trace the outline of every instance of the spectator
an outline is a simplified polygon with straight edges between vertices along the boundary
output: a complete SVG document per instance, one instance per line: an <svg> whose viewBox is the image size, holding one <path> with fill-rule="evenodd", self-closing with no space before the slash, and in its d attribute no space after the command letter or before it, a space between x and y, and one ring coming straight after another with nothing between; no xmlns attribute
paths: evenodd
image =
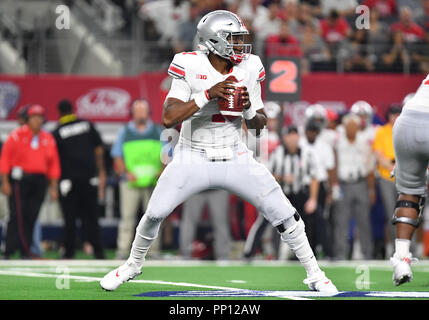
<svg viewBox="0 0 429 320"><path fill-rule="evenodd" d="M283 9L280 14L281 18L285 21L287 22L290 32L298 37L299 37L299 31L300 33L298 18L298 0L284 0L283 3Z"/></svg>
<svg viewBox="0 0 429 320"><path fill-rule="evenodd" d="M313 28L317 30L319 29L320 23L318 19L314 17L311 10L311 6L307 3L301 3L299 6L298 11L298 15L297 19L300 29L304 27L309 25L313 27ZM301 33L303 31L300 31L300 35Z"/></svg>
<svg viewBox="0 0 429 320"><path fill-rule="evenodd" d="M160 42L164 44L171 41L176 40L178 27L180 24L188 19L189 11L189 4L187 1L179 0L160 0L158 1L153 1L143 4L140 9L141 16L145 19L149 19L153 22L157 32L161 34Z"/></svg>
<svg viewBox="0 0 429 320"><path fill-rule="evenodd" d="M429 32L426 32L424 39L424 41L420 42L416 48L415 52L412 53L412 62L416 63L418 72L420 72L424 74L428 74L429 72Z"/></svg>
<svg viewBox="0 0 429 320"><path fill-rule="evenodd" d="M178 28L180 24L188 20L189 10L189 2L181 0L161 0L157 1L151 1L143 4L140 8L139 15L144 24L143 31L145 39L152 42L142 47L145 58L143 59L145 63L157 65L161 65L173 57L179 33Z"/></svg>
<svg viewBox="0 0 429 320"><path fill-rule="evenodd" d="M375 189L373 167L371 161L371 149L364 137L359 134L360 126L360 118L352 113L343 117L342 121L345 131L340 135L336 150L338 177L342 194L341 198L335 203L334 218L335 227L334 232L335 254L336 258L342 260L347 259L348 247L347 248L348 239L347 239L350 221L351 216L355 217L358 229L358 236L364 259L371 259L373 251L372 236L370 220L370 210L371 206L375 201Z"/></svg>
<svg viewBox="0 0 429 320"><path fill-rule="evenodd" d="M390 17L395 15L397 11L396 2L396 0L365 0L362 4L370 8L371 10L375 8L379 13L382 18Z"/></svg>
<svg viewBox="0 0 429 320"><path fill-rule="evenodd" d="M252 21L252 25L254 30L258 37L260 32L265 33L264 27L265 28L264 22L265 22L271 19L267 18L272 14L266 7L262 5L262 0L243 0L241 1L237 1L238 8L237 11L238 16L242 19L246 19ZM261 36L262 38L267 35L262 34ZM269 24L267 27L270 28Z"/></svg>
<svg viewBox="0 0 429 320"><path fill-rule="evenodd" d="M138 99L133 102L131 109L132 119L129 123L122 127L111 150L111 155L114 160L114 167L117 174L121 177L120 186L120 209L121 215L118 228L117 249L116 257L122 259L127 257L134 234L136 215L140 202L144 213L157 180L163 169L160 159L161 150L162 146L160 141L161 127L153 123L150 117L150 107L147 101L142 99Z"/></svg>
<svg viewBox="0 0 429 320"><path fill-rule="evenodd" d="M280 26L279 33L268 36L266 40L265 47L266 57L275 56L296 56L300 57L302 54L299 44L299 40L295 37L289 32L289 25L287 21L283 21Z"/></svg>
<svg viewBox="0 0 429 320"><path fill-rule="evenodd" d="M422 1L423 0L396 0L396 5L399 10L399 12L402 8L406 7L410 8L414 16L423 10Z"/></svg>
<svg viewBox="0 0 429 320"><path fill-rule="evenodd" d="M0 163L0 171L2 175L2 192L9 197L9 219L7 227L6 244L4 255L8 259L19 247L22 259L34 257L30 250L32 244L34 225L45 197L46 189L49 181L48 191L51 199L55 201L58 197L57 184L61 173L57 147L53 136L42 128L45 110L41 105L32 105L28 110L28 123L23 125L12 131L3 145Z"/></svg>
<svg viewBox="0 0 429 320"><path fill-rule="evenodd" d="M253 21L252 25L253 25L257 45L254 52L261 54L263 50L263 45L267 37L273 34L277 34L281 24L281 20L279 17L280 11L280 7L278 3L274 1L269 4L268 9L268 14L264 15L257 19L251 20Z"/></svg>
<svg viewBox="0 0 429 320"><path fill-rule="evenodd" d="M348 23L345 19L341 17L337 11L332 10L327 18L322 19L320 24L322 37L327 44L330 50L330 54L333 56L336 56L337 49L339 44L350 36L351 32L351 29Z"/></svg>
<svg viewBox="0 0 429 320"><path fill-rule="evenodd" d="M321 7L322 13L324 16L328 16L332 10L333 10L337 11L339 15L344 17L347 16L355 15L355 10L359 3L355 0L340 0L342 1L334 0L321 0Z"/></svg>
<svg viewBox="0 0 429 320"><path fill-rule="evenodd" d="M374 8L370 10L370 27L367 31L368 39L368 49L370 54L371 60L375 65L379 64L381 59L382 54L388 50L389 46L389 41L386 36L390 33L389 25L386 23L380 20L380 15L377 9Z"/></svg>
<svg viewBox="0 0 429 320"><path fill-rule="evenodd" d="M418 25L418 24L414 22L413 17L413 13L409 7L404 7L400 9L399 21L391 25L391 31L398 31L402 32L404 37L404 41L408 44L414 43L419 41L424 38L424 32L423 28Z"/></svg>
<svg viewBox="0 0 429 320"><path fill-rule="evenodd" d="M331 57L330 52L326 44L323 40L318 33L318 29L314 27L312 23L303 24L302 29L300 43L303 54L302 64L303 68L302 72L305 73L312 71L327 70L331 70L335 69L335 65L331 64Z"/></svg>
<svg viewBox="0 0 429 320"><path fill-rule="evenodd" d="M391 218L393 214L397 197L397 193L394 178L391 177L391 172L393 171L395 163L395 157L393 145L393 126L402 109L396 106L390 106L386 115L386 124L377 129L374 141L373 147L377 160L377 169L379 177L378 182L381 196L385 213L385 226L386 248L386 257L392 256L393 252L393 245L395 237L395 229L391 222Z"/></svg>
<svg viewBox="0 0 429 320"><path fill-rule="evenodd" d="M214 256L216 260L228 260L230 255L231 245L231 237L228 211L229 197L229 193L223 190L207 190L192 196L183 203L182 216L180 224L180 233L179 238L181 255L186 259L192 258L193 244L196 234L197 225L206 204L210 210L210 216L214 233Z"/></svg>
<svg viewBox="0 0 429 320"><path fill-rule="evenodd" d="M303 4L308 4L311 8L311 14L316 17L321 17L322 13L320 4L321 0L301 0L300 3Z"/></svg>
<svg viewBox="0 0 429 320"><path fill-rule="evenodd" d="M200 16L201 12L201 8L196 0L192 0L194 1L190 1L189 16L187 20L182 22L178 26L178 38L176 42L175 49L176 52L191 51L195 50L194 39L197 32L197 26Z"/></svg>
<svg viewBox="0 0 429 320"><path fill-rule="evenodd" d="M59 124L53 132L58 148L62 171L59 183L59 198L64 220L64 229L65 251L62 258L71 259L75 256L76 232L76 219L80 217L83 234L83 239L91 244L93 253L96 259L103 259L104 255L98 218L100 213L99 200L103 200L106 180L106 172L103 159L104 153L103 144L100 135L91 122L77 118L73 110L73 106L69 100L63 100L58 103Z"/></svg>
<svg viewBox="0 0 429 320"><path fill-rule="evenodd" d="M370 58L368 47L368 32L364 29L356 29L352 35L350 40L345 41L341 46L340 55L344 62L344 70L351 72L366 72L374 70L374 66Z"/></svg>
<svg viewBox="0 0 429 320"><path fill-rule="evenodd" d="M422 10L420 10L416 13L414 14L415 18L415 21L423 28L427 31L428 29L429 31L429 0L421 0L422 4Z"/></svg>
<svg viewBox="0 0 429 320"><path fill-rule="evenodd" d="M404 41L404 37L402 31L394 31L391 36L391 41L390 46L387 51L383 54L381 58L381 62L378 67L379 71L388 72L404 72L405 68L409 68L410 62L410 58Z"/></svg>

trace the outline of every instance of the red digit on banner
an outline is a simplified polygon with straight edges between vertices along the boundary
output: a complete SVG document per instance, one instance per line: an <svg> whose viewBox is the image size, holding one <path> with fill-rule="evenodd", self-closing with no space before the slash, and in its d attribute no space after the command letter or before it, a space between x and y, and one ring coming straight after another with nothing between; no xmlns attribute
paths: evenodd
<svg viewBox="0 0 429 320"><path fill-rule="evenodd" d="M271 92L280 93L294 93L297 91L297 87L296 78L298 74L297 66L294 62L290 61L282 60L278 60L272 64L270 69L273 74L279 74L275 78L271 80L269 84L269 88Z"/></svg>

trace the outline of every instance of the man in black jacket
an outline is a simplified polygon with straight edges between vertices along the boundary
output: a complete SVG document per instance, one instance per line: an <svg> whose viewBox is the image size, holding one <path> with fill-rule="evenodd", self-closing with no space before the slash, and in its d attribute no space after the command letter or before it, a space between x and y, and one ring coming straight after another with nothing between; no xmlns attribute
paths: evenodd
<svg viewBox="0 0 429 320"><path fill-rule="evenodd" d="M65 226L65 249L64 258L73 258L75 252L76 234L76 218L80 217L82 224L83 239L89 241L93 248L95 258L100 259L104 258L98 219L99 208L97 199L104 198L104 191L106 176L103 158L103 144L100 136L92 123L86 120L78 119L73 112L73 107L70 101L64 99L58 103L59 121L59 126L54 130L53 134L57 142L62 171L61 179L59 183L60 204L63 212Z"/></svg>

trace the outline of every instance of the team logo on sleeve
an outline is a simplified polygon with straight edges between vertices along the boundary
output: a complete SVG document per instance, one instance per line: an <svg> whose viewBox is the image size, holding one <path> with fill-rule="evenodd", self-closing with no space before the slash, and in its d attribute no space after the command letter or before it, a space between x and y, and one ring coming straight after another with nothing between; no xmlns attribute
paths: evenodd
<svg viewBox="0 0 429 320"><path fill-rule="evenodd" d="M179 65L175 63L171 63L169 68L168 70L168 74L175 78L185 78L185 69Z"/></svg>

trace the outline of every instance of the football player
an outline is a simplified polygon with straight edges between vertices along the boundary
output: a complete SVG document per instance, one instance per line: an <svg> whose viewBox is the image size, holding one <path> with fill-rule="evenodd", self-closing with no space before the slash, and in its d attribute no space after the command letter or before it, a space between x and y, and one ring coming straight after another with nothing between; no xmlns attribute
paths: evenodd
<svg viewBox="0 0 429 320"><path fill-rule="evenodd" d="M207 14L200 21L197 27L200 46L198 51L177 53L171 62L168 72L173 78L171 88L164 103L163 124L168 128L182 123L179 141L175 148L173 158L161 175L143 216L137 227L130 255L126 263L108 273L100 282L102 288L106 290L114 290L124 282L129 280L140 274L149 247L157 236L161 223L174 209L191 195L203 190L217 188L228 190L254 205L279 232L281 239L289 245L305 269L308 277L303 281L312 290L337 293L336 287L319 267L308 242L303 221L300 216L284 195L281 188L267 168L253 158L251 153L241 141L241 128L243 117L248 129L260 132L266 124L266 116L263 110L260 83L265 77L264 68L259 57L251 54L251 45L244 42L248 31L238 16L228 11L218 10ZM234 87L232 82L226 79L232 75L243 88L242 97L242 112L237 116L220 115L218 100L228 98Z"/></svg>
<svg viewBox="0 0 429 320"><path fill-rule="evenodd" d="M350 112L357 115L361 118L361 134L363 134L368 143L372 145L375 138L375 134L377 127L373 123L373 118L374 112L372 106L368 102L361 100L354 102L350 109Z"/></svg>
<svg viewBox="0 0 429 320"><path fill-rule="evenodd" d="M393 281L396 286L412 280L411 262L418 260L412 257L410 250L411 239L421 220L427 187L427 170L429 162L429 74L423 81L416 93L406 102L393 128L393 141L396 158L394 172L397 190L399 194L392 220L396 228L395 251L390 259L393 266Z"/></svg>

